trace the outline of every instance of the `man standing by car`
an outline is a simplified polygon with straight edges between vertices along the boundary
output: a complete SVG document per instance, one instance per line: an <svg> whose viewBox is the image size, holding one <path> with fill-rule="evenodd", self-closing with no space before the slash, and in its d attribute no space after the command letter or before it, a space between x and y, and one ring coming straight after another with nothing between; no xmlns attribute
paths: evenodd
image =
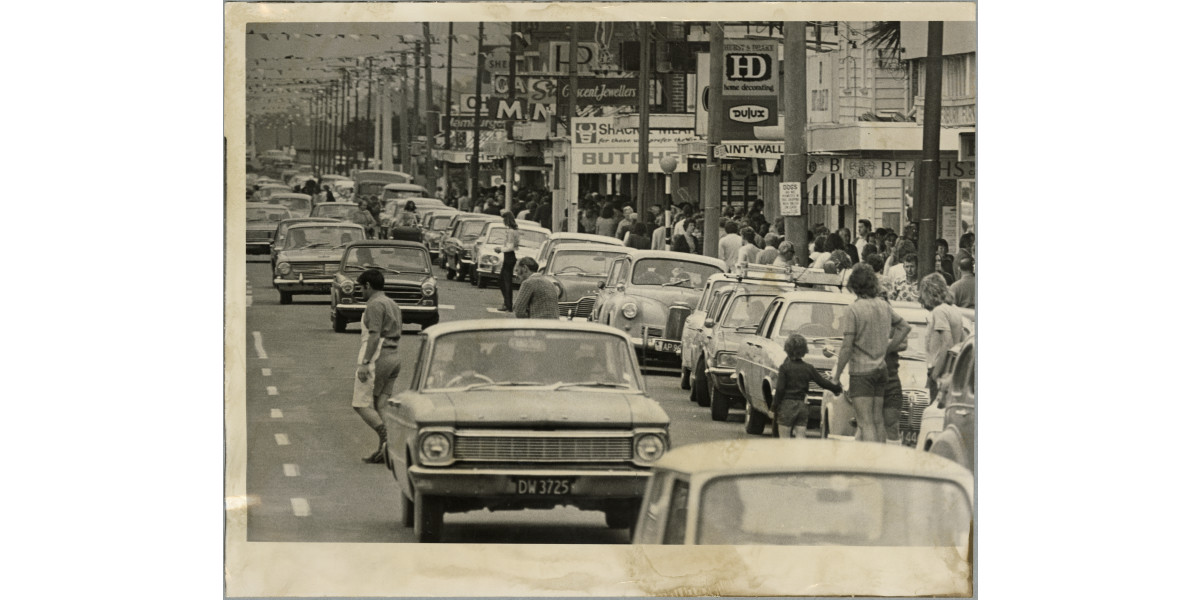
<svg viewBox="0 0 1200 600"><path fill-rule="evenodd" d="M517 278L522 282L513 306L513 311L516 318L535 318L558 319L558 306L559 290L556 284L546 277L537 273L539 266L533 258L523 257L518 261L515 272Z"/></svg>
<svg viewBox="0 0 1200 600"><path fill-rule="evenodd" d="M384 277L381 271L373 268L362 272L357 279L367 297L366 306L361 320L362 342L358 356L352 403L352 407L367 424L375 430L379 438L379 446L373 454L362 459L368 463L383 463L386 439L386 430L379 411L379 403L391 395L395 381L400 371L399 339L401 334L401 312L397 304L383 293Z"/></svg>

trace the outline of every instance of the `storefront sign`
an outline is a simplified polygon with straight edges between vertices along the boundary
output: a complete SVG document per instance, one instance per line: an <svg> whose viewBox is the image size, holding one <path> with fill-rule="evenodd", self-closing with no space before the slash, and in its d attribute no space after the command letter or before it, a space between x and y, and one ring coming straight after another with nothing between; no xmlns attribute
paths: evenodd
<svg viewBox="0 0 1200 600"><path fill-rule="evenodd" d="M709 116L709 95L710 73L709 53L697 53L696 93L698 97L694 100L695 106L695 132L701 136L707 136Z"/></svg>
<svg viewBox="0 0 1200 600"><path fill-rule="evenodd" d="M780 159L785 148L783 142L765 142L733 141L720 144L714 148L714 154L719 158L761 158Z"/></svg>
<svg viewBox="0 0 1200 600"><path fill-rule="evenodd" d="M617 128L614 123L616 117L580 117L572 119L573 137L573 147L589 146L594 147L613 147L630 146L637 147L639 130L635 127L625 128ZM676 144L698 140L692 129L653 129L649 131L649 145Z"/></svg>
<svg viewBox="0 0 1200 600"><path fill-rule="evenodd" d="M639 171L638 128L617 128L614 124L614 117L586 117L572 119L572 171L576 173L635 173ZM696 140L692 129L673 130L650 130L648 168L649 173L663 173L659 162L666 157L674 157L678 163L683 161L678 152L678 143Z"/></svg>
<svg viewBox="0 0 1200 600"><path fill-rule="evenodd" d="M556 74L569 75L569 42L549 42L548 46L550 58L548 70ZM581 42L577 44L576 61L578 74L592 74L592 66L596 64L599 44L591 42Z"/></svg>
<svg viewBox="0 0 1200 600"><path fill-rule="evenodd" d="M779 195L781 216L802 216L802 191L803 185L799 182L780 182L780 191Z"/></svg>
<svg viewBox="0 0 1200 600"><path fill-rule="evenodd" d="M808 173L813 174L835 173L849 179L913 179L919 160L897 160L866 158L855 158L820 156L815 156L808 159ZM975 161L964 161L942 160L939 167L939 179L975 179Z"/></svg>
<svg viewBox="0 0 1200 600"><path fill-rule="evenodd" d="M555 96L558 85L558 77L542 76L517 76L516 80L516 98L525 99L537 103L551 103L555 101ZM508 98L509 90L509 77L505 75L494 75L492 84L494 97Z"/></svg>
<svg viewBox="0 0 1200 600"><path fill-rule="evenodd" d="M452 131L459 130L474 130L474 117L472 113L465 115L452 115L442 117L442 130L444 131L448 129ZM480 124L480 130L504 129L506 125L506 121L487 118L481 111Z"/></svg>
<svg viewBox="0 0 1200 600"><path fill-rule="evenodd" d="M756 139L753 127L777 125L778 121L779 42L772 40L727 39L724 44L722 88L724 109L722 128L723 137L738 139Z"/></svg>
<svg viewBox="0 0 1200 600"><path fill-rule="evenodd" d="M472 94L461 94L460 99L459 110L473 113L476 103L476 97ZM482 96L485 101L492 96L485 94Z"/></svg>
<svg viewBox="0 0 1200 600"><path fill-rule="evenodd" d="M487 100L485 113L488 118L506 121L547 121L554 113L554 104L538 103L532 102L522 98L518 98L514 100L493 97Z"/></svg>
<svg viewBox="0 0 1200 600"><path fill-rule="evenodd" d="M636 78L617 78L579 77L575 97L577 107L598 106L637 106L637 94L638 86ZM568 80L563 79L559 88L560 101L564 103L568 102L571 92Z"/></svg>

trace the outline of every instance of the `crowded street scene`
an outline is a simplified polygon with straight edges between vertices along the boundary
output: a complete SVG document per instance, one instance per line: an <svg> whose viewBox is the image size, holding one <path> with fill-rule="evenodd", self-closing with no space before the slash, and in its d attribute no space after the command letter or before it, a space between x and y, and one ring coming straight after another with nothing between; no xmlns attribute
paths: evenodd
<svg viewBox="0 0 1200 600"><path fill-rule="evenodd" d="M945 548L969 566L975 503L975 31L973 22L901 21L728 22L250 23L246 32L245 292L247 540L254 542L752 545ZM805 509L780 519L781 504Z"/></svg>

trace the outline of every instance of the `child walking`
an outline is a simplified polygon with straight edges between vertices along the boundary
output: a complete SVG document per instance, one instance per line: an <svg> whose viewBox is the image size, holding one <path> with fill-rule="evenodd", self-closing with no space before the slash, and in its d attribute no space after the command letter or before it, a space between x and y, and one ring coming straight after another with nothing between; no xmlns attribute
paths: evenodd
<svg viewBox="0 0 1200 600"><path fill-rule="evenodd" d="M784 350L787 356L779 367L776 390L771 407L776 416L775 431L779 437L805 438L808 416L808 408L805 401L811 383L814 382L821 387L838 395L843 393L842 386L826 379L812 366L802 360L808 351L807 342L802 335L795 333L789 336L784 345Z"/></svg>

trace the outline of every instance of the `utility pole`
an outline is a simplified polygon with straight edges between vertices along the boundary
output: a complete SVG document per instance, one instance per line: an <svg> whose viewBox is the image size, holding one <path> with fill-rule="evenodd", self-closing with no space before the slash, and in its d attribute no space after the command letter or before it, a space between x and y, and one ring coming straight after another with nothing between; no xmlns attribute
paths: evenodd
<svg viewBox="0 0 1200 600"><path fill-rule="evenodd" d="M445 181L445 193L448 198L450 194L450 168L449 153L451 149L451 133L450 122L452 93L453 47L454 40L453 29L453 21L449 25L447 41L445 99L444 104L445 108L446 122L443 133L444 137L443 148L446 153L443 165L443 174Z"/></svg>
<svg viewBox="0 0 1200 600"><path fill-rule="evenodd" d="M434 139L436 132L436 117L437 113L433 100L433 86L431 64L432 42L429 22L423 22L423 29L425 44L424 63L426 86L425 96L426 112L425 123L426 141L423 159L427 182L426 187L432 195L436 187L436 180L434 163L432 158ZM447 60L451 60L448 55Z"/></svg>
<svg viewBox="0 0 1200 600"><path fill-rule="evenodd" d="M410 137L408 141L410 148L410 157L412 162L411 171L415 178L420 172L419 166L420 162L415 154L411 152L413 144L419 136L419 124L421 113L421 79L420 67L422 52L422 44L417 41L413 65L414 83L412 105L412 117L413 121L410 125ZM425 172L422 179L414 181L426 182L429 174Z"/></svg>
<svg viewBox="0 0 1200 600"><path fill-rule="evenodd" d="M513 179L515 146L514 133L514 121L508 119L506 126L505 181L505 210L512 210ZM510 30L508 98L510 106L514 103L516 95L516 64L515 57L517 49L516 36L516 23L510 23Z"/></svg>
<svg viewBox="0 0 1200 600"><path fill-rule="evenodd" d="M404 50L401 54L400 77L401 89L398 95L399 101L399 144L400 148L399 157L399 171L407 171L409 162L409 141L410 136L407 89L407 64L408 52Z"/></svg>
<svg viewBox="0 0 1200 600"><path fill-rule="evenodd" d="M317 126L315 106L315 97L309 96L309 109L308 113L309 117L310 132L309 143L309 164L315 172L316 168L315 156L316 146L316 128Z"/></svg>
<svg viewBox="0 0 1200 600"><path fill-rule="evenodd" d="M723 112L723 87L724 47L723 30L720 22L710 22L709 96L709 115L708 138L706 142L706 162L704 176L704 202L703 206L704 232L703 248L705 256L716 257L718 253L721 175L720 162L715 155L716 148L722 141L721 129Z"/></svg>
<svg viewBox="0 0 1200 600"><path fill-rule="evenodd" d="M933 273L936 251L939 175L942 83L943 21L930 21L928 25L927 45L928 49L925 68L924 111L922 157L918 173L919 191L917 213L919 221L918 238L918 272L920 277Z"/></svg>
<svg viewBox="0 0 1200 600"><path fill-rule="evenodd" d="M783 181L799 183L801 192L801 216L784 216L785 239L793 244L795 251L795 265L808 266L809 256L807 235L808 227L807 144L807 76L806 71L807 23L802 21L792 21L784 24L784 64L787 70L784 95L784 110L786 117L784 124L784 134Z"/></svg>
<svg viewBox="0 0 1200 600"><path fill-rule="evenodd" d="M475 102L473 126L473 143L472 156L469 170L468 193L471 202L476 201L476 189L478 185L479 171L480 106L482 102L482 74L484 67L484 55L482 51L482 45L484 37L484 23L480 21L478 30L476 71L475 76Z"/></svg>
<svg viewBox="0 0 1200 600"><path fill-rule="evenodd" d="M356 58L356 67L354 71L354 80L353 84L354 98L354 117L351 140L352 142L350 150L353 154L353 158L355 166L359 166L357 157L358 131L360 131L361 123L359 109L360 100L359 79L359 68L358 61Z"/></svg>
<svg viewBox="0 0 1200 600"><path fill-rule="evenodd" d="M638 165L637 198L636 206L640 218L644 221L648 216L650 186L649 165L649 81L651 53L650 48L650 33L651 23L647 22L638 23L639 43L639 108Z"/></svg>
<svg viewBox="0 0 1200 600"><path fill-rule="evenodd" d="M578 52L578 31L580 22L573 22L569 24L568 79L569 90L566 113L567 136L569 140L573 134L572 122L576 114L576 107L578 76L577 56ZM578 231L578 205L579 201L578 186L578 178L572 168L568 166L567 173L568 180L566 188L569 196L567 199L569 208L567 231L574 233ZM569 156L564 163L571 165Z"/></svg>
<svg viewBox="0 0 1200 600"><path fill-rule="evenodd" d="M393 116L391 83L395 71L389 67L384 73L382 84L380 101L381 115L380 119L381 123L381 152L380 156L381 162L379 169L384 170L393 170L393 135L392 120Z"/></svg>

